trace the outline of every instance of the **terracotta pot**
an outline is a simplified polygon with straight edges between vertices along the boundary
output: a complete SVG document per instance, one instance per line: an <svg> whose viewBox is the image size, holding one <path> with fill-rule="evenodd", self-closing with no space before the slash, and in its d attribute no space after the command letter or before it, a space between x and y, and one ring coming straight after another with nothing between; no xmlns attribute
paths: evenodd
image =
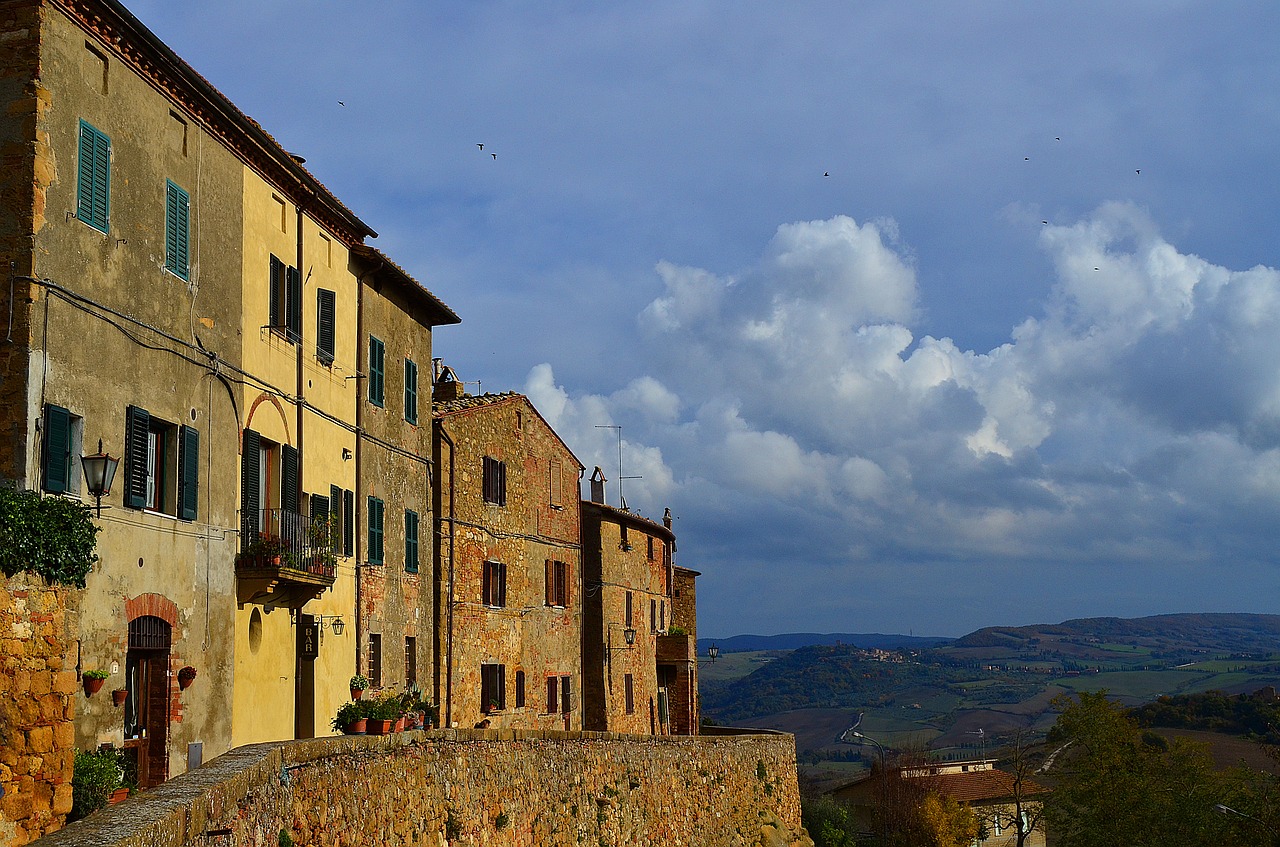
<svg viewBox="0 0 1280 847"><path fill-rule="evenodd" d="M353 735L362 735L367 733L367 725L368 719L363 717L355 720L348 724L345 733Z"/></svg>
<svg viewBox="0 0 1280 847"><path fill-rule="evenodd" d="M385 735L389 734L394 724L392 720L369 718L367 725L369 735Z"/></svg>
<svg viewBox="0 0 1280 847"><path fill-rule="evenodd" d="M350 690L351 700L361 700L364 689L352 688Z"/></svg>
<svg viewBox="0 0 1280 847"><path fill-rule="evenodd" d="M403 732L406 727L406 718L403 715L394 722L393 729L394 732Z"/></svg>
<svg viewBox="0 0 1280 847"><path fill-rule="evenodd" d="M194 681L194 677L188 677L179 675L178 679L180 690L186 690Z"/></svg>
<svg viewBox="0 0 1280 847"><path fill-rule="evenodd" d="M123 705L127 699L128 695L128 691L125 689L117 689L112 691L113 706L119 707Z"/></svg>
<svg viewBox="0 0 1280 847"><path fill-rule="evenodd" d="M117 804L127 799L131 789L122 786L114 790L108 799L111 805Z"/></svg>
<svg viewBox="0 0 1280 847"><path fill-rule="evenodd" d="M92 696L102 689L105 683L105 679L98 678L82 677L82 682L87 696Z"/></svg>

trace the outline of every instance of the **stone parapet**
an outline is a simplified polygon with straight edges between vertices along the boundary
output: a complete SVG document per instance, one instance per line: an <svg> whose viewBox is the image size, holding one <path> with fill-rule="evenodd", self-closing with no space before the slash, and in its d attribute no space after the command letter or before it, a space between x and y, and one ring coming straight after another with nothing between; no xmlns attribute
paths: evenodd
<svg viewBox="0 0 1280 847"><path fill-rule="evenodd" d="M37 842L40 846L183 847L214 843L265 845L283 844L282 830L298 845L428 845L511 845L515 847L576 847L581 844L650 847L757 845L812 845L801 829L793 736L776 733L712 738L657 738L586 732L448 729L377 737L347 736L241 747L126 802L101 811Z"/></svg>

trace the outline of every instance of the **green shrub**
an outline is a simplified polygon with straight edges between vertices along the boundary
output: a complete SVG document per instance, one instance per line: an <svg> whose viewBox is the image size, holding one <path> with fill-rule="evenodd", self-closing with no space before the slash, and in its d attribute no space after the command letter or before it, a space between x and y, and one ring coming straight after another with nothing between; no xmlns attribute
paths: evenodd
<svg viewBox="0 0 1280 847"><path fill-rule="evenodd" d="M87 574L98 559L95 551L97 534L100 528L94 524L89 507L75 500L58 497L43 497L37 492L0 487L0 569L7 575L28 571L38 574L52 584L60 584L83 588Z"/></svg>
<svg viewBox="0 0 1280 847"><path fill-rule="evenodd" d="M103 680L107 679L110 675L109 671L98 669L89 669L82 672L82 677L88 679L96 679Z"/></svg>
<svg viewBox="0 0 1280 847"><path fill-rule="evenodd" d="M74 762L73 779L73 806L67 820L77 820L105 806L111 793L122 785L123 774L118 753L114 750L108 749L95 752L77 751Z"/></svg>

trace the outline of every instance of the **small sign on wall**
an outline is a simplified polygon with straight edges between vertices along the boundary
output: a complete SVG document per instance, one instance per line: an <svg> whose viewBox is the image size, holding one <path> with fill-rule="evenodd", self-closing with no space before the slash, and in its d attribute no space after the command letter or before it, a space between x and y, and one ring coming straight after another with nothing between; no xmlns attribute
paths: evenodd
<svg viewBox="0 0 1280 847"><path fill-rule="evenodd" d="M300 623L298 627L298 653L301 660L315 660L318 654L319 634L319 624L313 620L308 623Z"/></svg>

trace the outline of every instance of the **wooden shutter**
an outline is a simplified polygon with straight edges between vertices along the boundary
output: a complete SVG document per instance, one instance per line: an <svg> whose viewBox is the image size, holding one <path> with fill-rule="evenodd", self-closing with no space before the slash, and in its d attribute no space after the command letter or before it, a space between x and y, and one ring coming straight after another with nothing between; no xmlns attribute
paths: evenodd
<svg viewBox="0 0 1280 847"><path fill-rule="evenodd" d="M562 605L569 608L571 599L571 566L567 563L560 563L562 576Z"/></svg>
<svg viewBox="0 0 1280 847"><path fill-rule="evenodd" d="M322 289L317 289L317 358L326 365L332 364L335 358L335 332L336 296L334 291Z"/></svg>
<svg viewBox="0 0 1280 847"><path fill-rule="evenodd" d="M549 465L549 501L551 505L561 505L562 501L562 479L561 464L558 459L551 459Z"/></svg>
<svg viewBox="0 0 1280 847"><path fill-rule="evenodd" d="M418 514L411 510L406 510L405 515L405 570L410 573L417 573L419 568L418 551Z"/></svg>
<svg viewBox="0 0 1280 847"><path fill-rule="evenodd" d="M104 233L108 231L109 210L110 158L110 141L106 136L85 122L80 121L79 166L77 186L77 217Z"/></svg>
<svg viewBox="0 0 1280 847"><path fill-rule="evenodd" d="M342 493L343 502L342 506L343 522L343 555L349 557L354 555L355 522L354 517L354 492L344 489Z"/></svg>
<svg viewBox="0 0 1280 847"><path fill-rule="evenodd" d="M572 706L572 679L569 675L561 678L562 687L560 708L562 713L570 713Z"/></svg>
<svg viewBox="0 0 1280 847"><path fill-rule="evenodd" d="M171 181L166 180L166 268L184 280L189 279L189 194Z"/></svg>
<svg viewBox="0 0 1280 847"><path fill-rule="evenodd" d="M552 560L546 559L544 565L544 572L545 576L544 580L545 590L545 604L549 606L554 605L555 595L555 588L554 583L555 579L554 570L554 564Z"/></svg>
<svg viewBox="0 0 1280 847"><path fill-rule="evenodd" d="M124 505L130 508L143 509L146 501L146 489L148 446L148 435L150 424L149 413L141 408L129 406L126 413L125 460L125 488L123 493Z"/></svg>
<svg viewBox="0 0 1280 847"><path fill-rule="evenodd" d="M179 431L178 514L179 519L195 521L198 510L199 449L199 432L192 427L180 426Z"/></svg>
<svg viewBox="0 0 1280 847"><path fill-rule="evenodd" d="M523 670L517 670L515 674L515 708L524 708L526 699L525 684L525 674Z"/></svg>
<svg viewBox="0 0 1280 847"><path fill-rule="evenodd" d="M405 420L412 424L416 424L418 420L417 407L417 365L411 360L405 359L405 377L404 394Z"/></svg>
<svg viewBox="0 0 1280 847"><path fill-rule="evenodd" d="M506 607L507 570L505 563L499 563L497 568L499 580L499 600L498 605L501 607Z"/></svg>
<svg viewBox="0 0 1280 847"><path fill-rule="evenodd" d="M261 509L259 483L260 475L260 435L251 429L245 429L242 444L242 476L241 483L242 489L241 508L242 546L251 543L260 531L261 523Z"/></svg>
<svg viewBox="0 0 1280 847"><path fill-rule="evenodd" d="M270 255L269 326L276 328L282 328L285 324L284 316L285 290L285 267L282 261L274 255Z"/></svg>
<svg viewBox="0 0 1280 847"><path fill-rule="evenodd" d="M491 563L487 561L483 563L482 572L482 603L486 605L492 605L491 599L492 597L492 570Z"/></svg>
<svg viewBox="0 0 1280 847"><path fill-rule="evenodd" d="M559 711L558 702L559 685L557 677L547 677L547 712L553 714Z"/></svg>
<svg viewBox="0 0 1280 847"><path fill-rule="evenodd" d="M282 511L290 512L297 514L301 514L300 465L300 457L297 449L289 445L281 445L281 460L280 507Z"/></svg>
<svg viewBox="0 0 1280 847"><path fill-rule="evenodd" d="M70 465L72 433L70 412L64 408L50 404L45 407L45 417L42 464L43 468L43 488L47 493L65 493L70 485Z"/></svg>
<svg viewBox="0 0 1280 847"><path fill-rule="evenodd" d="M368 548L366 552L368 562L375 564L383 564L383 501L370 495L367 501Z"/></svg>
<svg viewBox="0 0 1280 847"><path fill-rule="evenodd" d="M295 341L300 341L302 337L302 283L300 269L289 265L286 269L286 318L290 340Z"/></svg>
<svg viewBox="0 0 1280 847"><path fill-rule="evenodd" d="M334 531L330 539L331 549L335 554L339 553L346 530L346 522L343 510L342 488L331 484L329 495L329 514L335 518L335 524Z"/></svg>

